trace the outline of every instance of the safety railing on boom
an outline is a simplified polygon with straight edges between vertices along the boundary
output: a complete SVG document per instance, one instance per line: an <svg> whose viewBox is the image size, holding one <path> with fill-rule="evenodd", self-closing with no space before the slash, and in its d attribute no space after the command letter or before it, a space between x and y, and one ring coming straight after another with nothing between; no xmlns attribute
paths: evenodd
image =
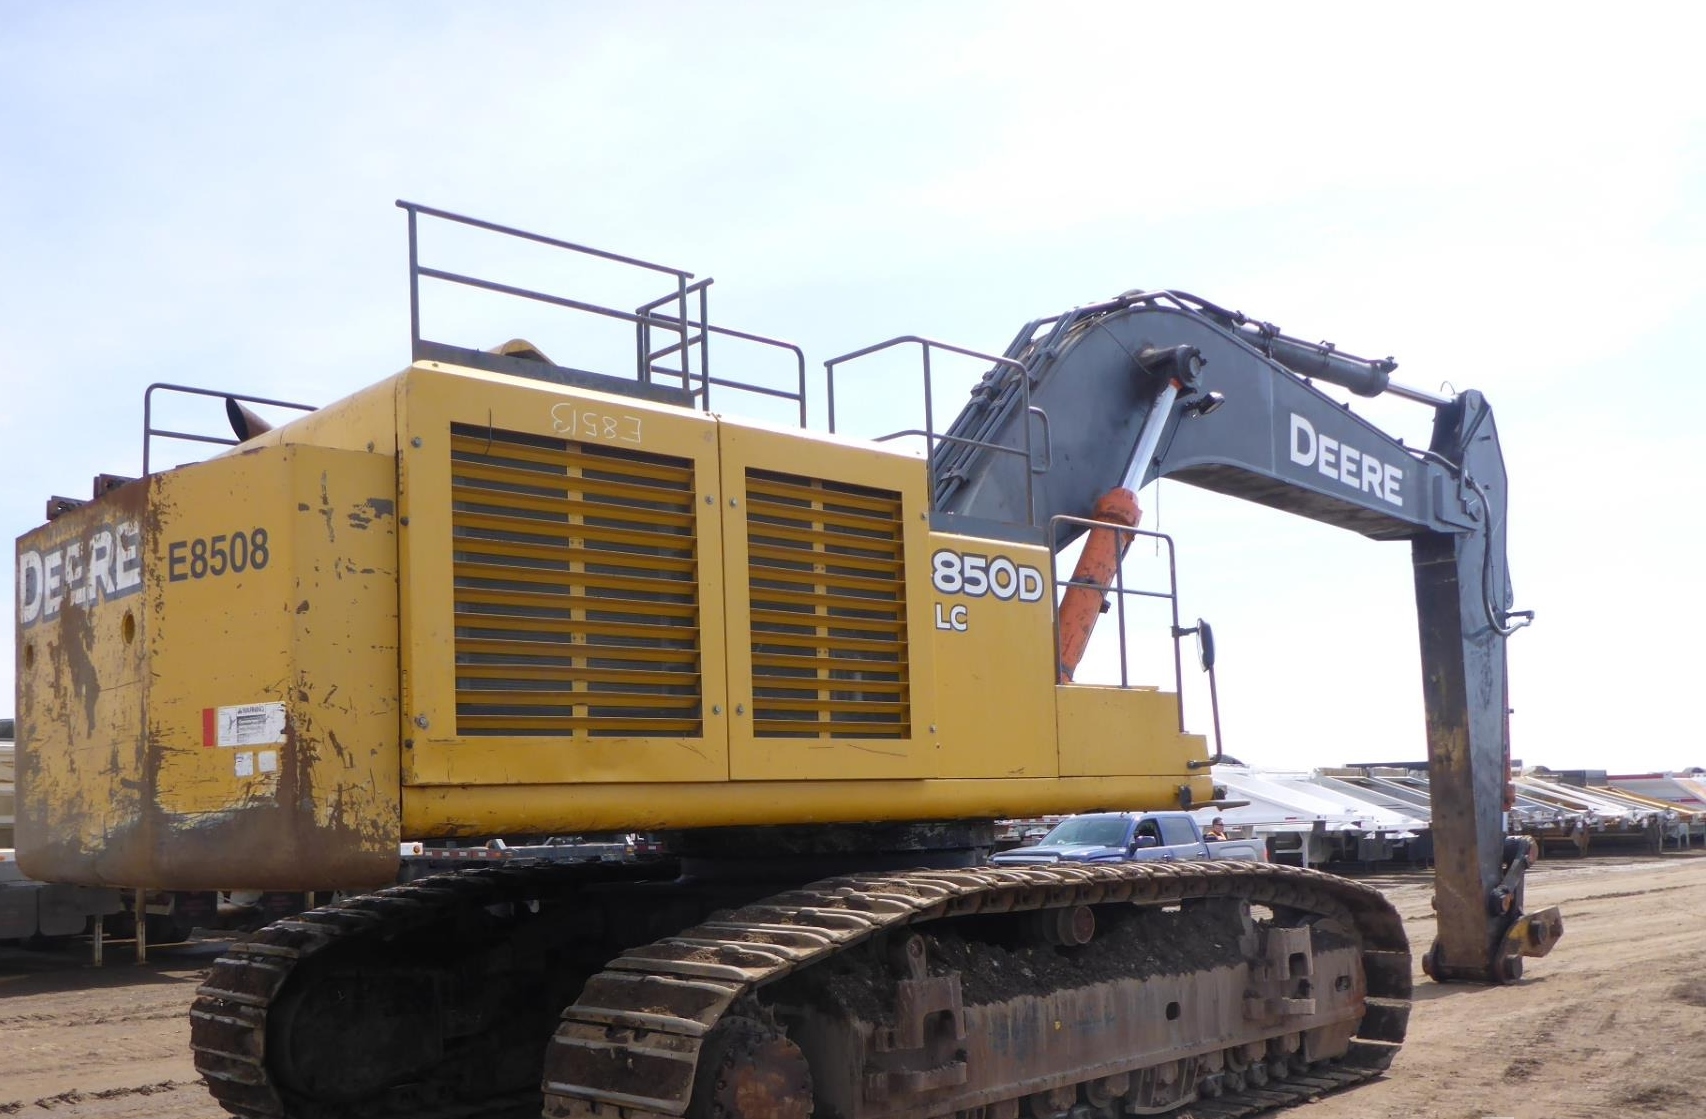
<svg viewBox="0 0 1706 1119"><path fill-rule="evenodd" d="M409 250L411 353L413 360L457 360L469 353L466 349L423 337L421 322L421 279L428 279L553 306L593 316L632 324L635 329L635 378L646 386L674 380L696 407L709 411L713 386L790 401L796 404L800 426L807 426L806 360L802 348L782 340L711 324L708 317L708 291L712 278L696 279L691 272L398 199L396 205L407 213ZM533 290L423 264L420 259L420 221L425 217L554 248L669 278L671 290L631 311ZM714 336L785 351L794 358L795 388L787 389L712 374L710 341Z"/></svg>
<svg viewBox="0 0 1706 1119"><path fill-rule="evenodd" d="M1108 613L1114 617L1119 657L1120 687L1131 687L1128 642L1127 601L1134 598L1167 600L1170 610L1170 632L1173 648L1174 689L1177 700L1179 729L1185 731L1181 642L1190 631L1181 627L1178 601L1175 547L1173 539L1168 535L1111 522L1059 514L1049 520L1048 546L1057 559L1056 595L1053 623L1056 665L1061 662L1062 634L1061 629L1060 596L1071 588L1079 587L1113 597ZM1116 553L1122 557L1129 554L1130 544L1138 538L1152 539L1166 548L1168 586L1165 591L1126 586L1124 560L1115 566L1111 586L1062 576L1058 570L1062 536L1086 535L1092 531L1107 531L1116 534L1119 544Z"/></svg>

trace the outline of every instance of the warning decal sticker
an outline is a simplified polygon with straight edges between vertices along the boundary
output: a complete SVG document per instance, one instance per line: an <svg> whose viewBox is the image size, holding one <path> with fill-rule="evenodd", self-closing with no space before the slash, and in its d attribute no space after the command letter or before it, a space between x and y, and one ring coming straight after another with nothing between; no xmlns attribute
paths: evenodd
<svg viewBox="0 0 1706 1119"><path fill-rule="evenodd" d="M207 747L237 748L278 744L285 741L286 709L283 702L264 703L206 708L203 713L203 745Z"/></svg>

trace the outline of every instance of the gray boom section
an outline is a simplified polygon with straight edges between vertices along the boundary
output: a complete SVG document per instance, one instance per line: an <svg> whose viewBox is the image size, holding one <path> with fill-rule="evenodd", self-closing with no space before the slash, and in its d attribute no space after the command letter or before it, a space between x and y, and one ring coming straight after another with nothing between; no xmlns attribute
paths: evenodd
<svg viewBox="0 0 1706 1119"><path fill-rule="evenodd" d="M1521 866L1507 846L1502 817L1509 762L1505 642L1513 619L1505 546L1506 474L1492 413L1481 394L1468 391L1450 401L1390 383L1394 362L1364 359L1280 335L1276 329L1176 292L1133 295L1027 325L1005 355L1025 365L1031 405L1048 413L1046 463L1030 463L964 441L1023 447L1025 415L1017 372L1003 367L989 372L932 456L935 508L946 525L1003 522L1036 527L1059 515L1090 518L1097 499L1124 480L1169 477L1383 539L1411 540L1420 637L1435 839L1438 937L1428 960L1434 977L1503 983L1512 977L1508 936L1521 914ZM1314 387L1309 378L1326 380L1367 396L1387 390L1436 407L1430 449L1416 453ZM1150 463L1130 461L1155 401L1170 406ZM1183 346L1201 355L1200 372L1175 361ZM1033 471L1033 507L1025 508L1026 469ZM1189 380L1176 395L1161 391L1175 378Z"/></svg>
<svg viewBox="0 0 1706 1119"><path fill-rule="evenodd" d="M1387 540L1470 527L1447 470L1415 458L1401 444L1325 395L1269 352L1358 392L1385 386L1393 362L1360 359L1239 322L1243 319L1186 296L1157 292L1081 309L1027 328L1005 355L1023 363L1031 379L1031 403L1048 413L1048 464L1033 480L1035 509L1024 508L1024 458L992 453L963 440L1023 446L1023 414L1017 371L998 369L987 374L933 455L936 509L949 518L1042 525L1057 515L1090 517L1097 499L1120 484L1166 372L1146 368L1143 355L1194 346L1204 361L1197 385L1179 397L1155 459L1138 476L1144 482L1164 475ZM1211 392L1224 395L1224 404L1210 415L1197 415L1192 402Z"/></svg>

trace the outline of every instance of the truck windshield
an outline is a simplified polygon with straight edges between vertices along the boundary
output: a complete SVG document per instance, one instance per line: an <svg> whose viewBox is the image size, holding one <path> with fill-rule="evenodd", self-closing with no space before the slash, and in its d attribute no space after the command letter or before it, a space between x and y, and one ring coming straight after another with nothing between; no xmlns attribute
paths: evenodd
<svg viewBox="0 0 1706 1119"><path fill-rule="evenodd" d="M1040 841L1039 846L1119 846L1124 843L1128 824L1123 817L1087 817L1064 821L1058 825Z"/></svg>

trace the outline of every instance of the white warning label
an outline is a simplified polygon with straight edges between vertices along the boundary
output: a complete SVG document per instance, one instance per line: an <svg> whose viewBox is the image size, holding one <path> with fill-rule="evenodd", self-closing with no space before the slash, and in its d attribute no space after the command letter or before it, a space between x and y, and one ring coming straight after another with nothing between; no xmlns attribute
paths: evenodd
<svg viewBox="0 0 1706 1119"><path fill-rule="evenodd" d="M270 745L285 742L286 708L283 702L263 703L220 707L211 709L213 737L212 745L228 748Z"/></svg>
<svg viewBox="0 0 1706 1119"><path fill-rule="evenodd" d="M252 751L239 751L234 756L234 766L235 776L244 777L252 776L254 772L255 756Z"/></svg>

